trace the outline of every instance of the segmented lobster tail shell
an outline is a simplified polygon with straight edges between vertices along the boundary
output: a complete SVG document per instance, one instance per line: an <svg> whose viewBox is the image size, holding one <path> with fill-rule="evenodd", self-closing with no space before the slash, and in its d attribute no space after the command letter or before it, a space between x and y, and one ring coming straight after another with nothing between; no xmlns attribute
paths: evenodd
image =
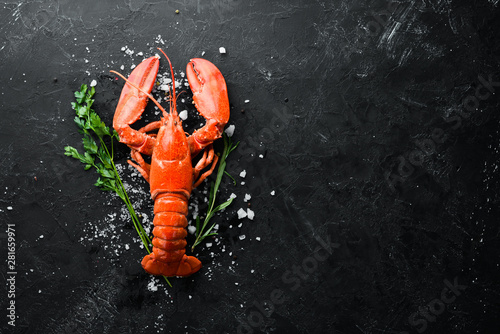
<svg viewBox="0 0 500 334"><path fill-rule="evenodd" d="M154 275L173 276L188 276L197 272L201 267L201 262L195 257L185 255L186 240L187 232L186 228L188 224L186 216L188 212L187 203L188 198L181 194L169 193L157 195L155 199L154 214L155 214L153 222L154 226L153 233L154 237L152 241L153 247L153 253L145 256L141 263L144 269L149 273Z"/></svg>

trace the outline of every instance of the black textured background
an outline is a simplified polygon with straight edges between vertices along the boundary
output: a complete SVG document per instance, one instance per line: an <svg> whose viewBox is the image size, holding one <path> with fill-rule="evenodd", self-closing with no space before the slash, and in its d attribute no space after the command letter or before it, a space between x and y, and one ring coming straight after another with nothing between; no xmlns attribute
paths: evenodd
<svg viewBox="0 0 500 334"><path fill-rule="evenodd" d="M6 261L1 260L0 333L497 333L500 307L498 211L499 135L499 1L416 0L412 1L247 1L219 0L171 2L163 1L3 1L0 5L0 216L2 223L0 242L2 258L7 259L6 223L16 224L16 328L7 325ZM164 47L179 74L190 58L202 55L216 64L226 78L232 107L230 123L237 126L233 137L241 145L230 157L229 171L238 181L237 187L226 179L221 190L221 199L235 192L236 202L217 218L220 228L218 242L209 248L202 244L196 251L205 267L188 279L174 279L172 288L144 273L139 264L143 254L119 200L93 186L97 174L83 171L82 164L63 155L65 144L81 148L70 104L79 85L97 80L95 109L109 125L123 83L108 72L111 68L129 74L130 66L157 52L156 46ZM124 179L139 191L130 194L141 214L153 216L146 183L125 168ZM255 220L238 220L236 211L247 206L242 197L250 193ZM124 167L128 150L121 144L116 161ZM203 189L193 192L193 201L203 202ZM278 288L283 294L279 304L271 300ZM320 247L322 241L331 243L331 255ZM121 50L125 46L136 53L129 55ZM238 176L243 169L248 173L244 180ZM219 46L226 47L227 54L219 54ZM447 286L457 284L454 294Z"/></svg>

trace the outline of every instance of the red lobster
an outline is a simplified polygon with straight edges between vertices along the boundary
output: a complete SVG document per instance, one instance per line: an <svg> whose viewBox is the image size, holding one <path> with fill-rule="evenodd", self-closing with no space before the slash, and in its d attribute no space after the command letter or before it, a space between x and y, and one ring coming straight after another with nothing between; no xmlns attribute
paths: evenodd
<svg viewBox="0 0 500 334"><path fill-rule="evenodd" d="M214 171L218 158L213 149L213 141L221 137L223 129L229 118L229 104L226 83L219 69L210 62L201 58L192 59L187 65L187 78L192 91L194 104L201 115L206 119L206 124L187 138L176 109L175 80L171 62L163 51L159 49L168 60L172 77L173 86L170 90L169 106L170 112L166 112L150 93L155 83L159 67L159 56L154 56L145 60L134 69L127 80L117 72L111 71L126 80L114 115L113 126L119 135L120 141L131 148L131 155L136 163L129 160L128 163L135 167L150 184L150 191L154 204L153 252L144 257L141 264L145 271L153 275L174 276L188 276L197 272L201 267L201 262L195 257L185 255L187 228L188 200L192 190ZM161 120L151 123L138 130L129 127L140 118L148 102L148 98L152 100L163 113ZM203 151L203 155L194 167L191 159ZM151 156L151 164L146 163L141 154ZM158 130L158 134L147 134L154 130ZM199 174L211 164L209 170Z"/></svg>

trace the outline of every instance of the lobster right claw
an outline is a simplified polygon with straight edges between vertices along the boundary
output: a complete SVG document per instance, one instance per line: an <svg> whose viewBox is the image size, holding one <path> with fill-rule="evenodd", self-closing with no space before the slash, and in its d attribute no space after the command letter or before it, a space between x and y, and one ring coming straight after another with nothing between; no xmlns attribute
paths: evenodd
<svg viewBox="0 0 500 334"><path fill-rule="evenodd" d="M126 83L123 89L114 115L113 124L114 129L118 132L121 142L127 145L131 148L147 155L151 155L154 147L155 139L145 133L131 128L130 125L137 121L141 116L148 102L149 97L145 94L137 89ZM159 67L159 56L154 56L145 60L136 67L129 76L128 80L149 93L152 89L155 82Z"/></svg>
<svg viewBox="0 0 500 334"><path fill-rule="evenodd" d="M214 141L222 136L222 132L229 119L229 103L226 83L219 69L213 64L205 59L195 58L188 63L186 71L188 81L193 93L193 101L198 111L206 120L206 124L200 129L194 132L188 139L193 157L195 156Z"/></svg>

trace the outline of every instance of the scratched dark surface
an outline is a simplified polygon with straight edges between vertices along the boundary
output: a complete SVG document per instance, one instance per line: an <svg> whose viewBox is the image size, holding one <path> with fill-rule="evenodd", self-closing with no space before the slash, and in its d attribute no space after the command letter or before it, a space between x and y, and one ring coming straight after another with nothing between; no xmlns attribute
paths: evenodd
<svg viewBox="0 0 500 334"><path fill-rule="evenodd" d="M3 1L0 6L0 71L1 75L0 172L1 258L7 259L7 224L16 224L15 328L7 324L7 262L1 261L1 333L498 333L500 306L500 241L498 223L500 144L499 1L264 1L218 0L173 2L155 1ZM144 253L126 216L112 220L114 229L109 233L110 217L124 208L119 200L93 186L97 176L63 154L66 144L81 148L70 104L79 85L97 80L95 109L109 125L123 84L108 72L111 68L129 75L131 66L154 53L163 46L179 74L190 58L203 55L218 66L228 83L234 137L241 145L230 157L229 172L239 181L235 187L227 178L221 190L221 198L235 192L236 202L217 218L220 226L218 243L209 248L202 244L195 252L205 265L199 273L187 279L172 279L172 289L161 281L153 281L139 266ZM145 182L131 176L128 168L123 177L142 191L131 195L141 214L153 215ZM237 218L237 209L248 207L243 195L250 194L254 220ZM128 150L120 144L116 159L124 167ZM201 203L204 195L199 191L192 194ZM129 56L121 47L136 51ZM248 173L244 179L238 176L243 169ZM147 286L156 282L157 292ZM228 53L218 53L222 45Z"/></svg>

